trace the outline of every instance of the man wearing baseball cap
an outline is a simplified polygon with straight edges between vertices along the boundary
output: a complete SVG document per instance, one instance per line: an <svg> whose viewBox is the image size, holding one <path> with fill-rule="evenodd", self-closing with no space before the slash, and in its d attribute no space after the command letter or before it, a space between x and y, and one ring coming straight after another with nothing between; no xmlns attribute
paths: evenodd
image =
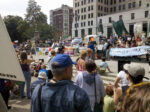
<svg viewBox="0 0 150 112"><path fill-rule="evenodd" d="M42 86L37 86L34 91L32 97L32 112L91 112L90 104L89 99L85 91L78 87L79 86L74 85L72 81L71 82L72 74L72 65L77 63L72 61L69 55L61 54L57 54L52 61L52 68L53 78L48 82L46 82L46 84Z"/></svg>
<svg viewBox="0 0 150 112"><path fill-rule="evenodd" d="M127 74L127 79L129 80L130 84L131 87L132 85L137 84L143 82L143 78L149 79L148 78L143 76L145 76L145 69L139 64L132 63L130 64L126 64L124 65L124 69Z"/></svg>

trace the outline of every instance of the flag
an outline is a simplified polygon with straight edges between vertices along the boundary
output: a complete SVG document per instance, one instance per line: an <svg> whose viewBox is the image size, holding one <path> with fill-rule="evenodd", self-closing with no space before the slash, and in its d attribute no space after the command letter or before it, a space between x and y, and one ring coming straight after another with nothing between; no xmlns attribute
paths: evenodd
<svg viewBox="0 0 150 112"><path fill-rule="evenodd" d="M127 35L128 33L125 27L122 19L121 19L118 21L113 23L113 27L115 30L116 34L120 37L121 37L123 32L125 32Z"/></svg>

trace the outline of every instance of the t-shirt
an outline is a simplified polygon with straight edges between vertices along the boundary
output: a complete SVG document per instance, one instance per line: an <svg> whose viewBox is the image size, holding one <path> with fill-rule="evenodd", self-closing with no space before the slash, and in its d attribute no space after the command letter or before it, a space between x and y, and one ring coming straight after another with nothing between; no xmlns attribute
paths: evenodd
<svg viewBox="0 0 150 112"><path fill-rule="evenodd" d="M95 90L94 81L94 77L96 80L96 87L97 101L99 102L101 98L105 96L105 91L103 82L101 78L97 73L95 77L94 74L90 74L86 71L82 71L84 72L81 72L76 76L75 81L76 85L77 85L81 88L85 90L89 97L90 101L91 108L92 110L94 109L95 97Z"/></svg>
<svg viewBox="0 0 150 112"><path fill-rule="evenodd" d="M108 66L106 62L101 62L100 67L104 68L106 71L106 69Z"/></svg>
<svg viewBox="0 0 150 112"><path fill-rule="evenodd" d="M111 97L107 95L104 97L104 101L103 112L115 112L115 105L112 97Z"/></svg>
<svg viewBox="0 0 150 112"><path fill-rule="evenodd" d="M122 87L123 86L127 86L129 83L127 79L126 73L124 71L120 71L118 74L118 76L121 80Z"/></svg>

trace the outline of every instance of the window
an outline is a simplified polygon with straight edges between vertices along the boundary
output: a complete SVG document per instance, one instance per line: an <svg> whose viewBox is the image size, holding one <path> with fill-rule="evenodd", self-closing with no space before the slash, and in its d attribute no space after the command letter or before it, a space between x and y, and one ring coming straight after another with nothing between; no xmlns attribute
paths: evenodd
<svg viewBox="0 0 150 112"><path fill-rule="evenodd" d="M119 18L120 21L122 19L122 15L120 15Z"/></svg>
<svg viewBox="0 0 150 112"><path fill-rule="evenodd" d="M83 7L81 10L81 13L83 13Z"/></svg>
<svg viewBox="0 0 150 112"><path fill-rule="evenodd" d="M78 6L79 8L80 4L78 1Z"/></svg>
<svg viewBox="0 0 150 112"><path fill-rule="evenodd" d="M93 13L91 13L91 18L93 18Z"/></svg>
<svg viewBox="0 0 150 112"><path fill-rule="evenodd" d="M119 0L120 3L122 0Z"/></svg>
<svg viewBox="0 0 150 112"><path fill-rule="evenodd" d="M132 20L135 19L135 13L131 13L131 18Z"/></svg>
<svg viewBox="0 0 150 112"><path fill-rule="evenodd" d="M114 7L114 12L116 12L116 7Z"/></svg>
<svg viewBox="0 0 150 112"><path fill-rule="evenodd" d="M119 10L121 10L121 5L119 5Z"/></svg>
<svg viewBox="0 0 150 112"><path fill-rule="evenodd" d="M88 0L88 3L90 3L90 0Z"/></svg>
<svg viewBox="0 0 150 112"><path fill-rule="evenodd" d="M88 34L91 35L92 35L92 28L89 28L88 30Z"/></svg>
<svg viewBox="0 0 150 112"><path fill-rule="evenodd" d="M123 7L123 10L127 9L126 8L124 3L122 7Z"/></svg>
<svg viewBox="0 0 150 112"><path fill-rule="evenodd" d="M107 12L106 6L104 9L104 12Z"/></svg>
<svg viewBox="0 0 150 112"><path fill-rule="evenodd" d="M147 9L149 6L149 2L147 5Z"/></svg>
<svg viewBox="0 0 150 112"><path fill-rule="evenodd" d="M79 15L80 11L78 8L78 13Z"/></svg>
<svg viewBox="0 0 150 112"><path fill-rule="evenodd" d="M84 25L85 27L85 23L84 21Z"/></svg>
<svg viewBox="0 0 150 112"><path fill-rule="evenodd" d="M145 18L147 18L149 13L149 11L145 11Z"/></svg>
<svg viewBox="0 0 150 112"><path fill-rule="evenodd" d="M103 6L101 6L101 11L103 11Z"/></svg>
<svg viewBox="0 0 150 112"><path fill-rule="evenodd" d="M101 3L103 3L103 0L101 0Z"/></svg>
<svg viewBox="0 0 150 112"><path fill-rule="evenodd" d="M98 9L99 11L101 8L99 4Z"/></svg>
<svg viewBox="0 0 150 112"><path fill-rule="evenodd" d="M141 7L142 3L143 2L139 1L139 7Z"/></svg>
<svg viewBox="0 0 150 112"><path fill-rule="evenodd" d="M81 28L83 25L83 23L81 23Z"/></svg>
<svg viewBox="0 0 150 112"><path fill-rule="evenodd" d="M98 17L102 16L100 15L102 14L98 13Z"/></svg>
<svg viewBox="0 0 150 112"><path fill-rule="evenodd" d="M131 6L131 3L128 3L128 7L130 10Z"/></svg>
<svg viewBox="0 0 150 112"><path fill-rule="evenodd" d="M90 11L90 6L88 6L88 11Z"/></svg>
<svg viewBox="0 0 150 112"><path fill-rule="evenodd" d="M113 0L111 0L110 3L111 6L113 4Z"/></svg>
<svg viewBox="0 0 150 112"><path fill-rule="evenodd" d="M112 8L110 8L110 12L112 12Z"/></svg>
<svg viewBox="0 0 150 112"><path fill-rule="evenodd" d="M102 23L102 19L101 20L100 18L99 23Z"/></svg>
<svg viewBox="0 0 150 112"><path fill-rule="evenodd" d="M107 4L107 1L105 0L105 4Z"/></svg>
<svg viewBox="0 0 150 112"><path fill-rule="evenodd" d="M110 16L109 19L109 23L113 22L112 21Z"/></svg>
<svg viewBox="0 0 150 112"><path fill-rule="evenodd" d="M90 1L93 2L93 0Z"/></svg>
<svg viewBox="0 0 150 112"><path fill-rule="evenodd" d="M133 8L137 7L136 6L136 2L133 2L132 5Z"/></svg>
<svg viewBox="0 0 150 112"><path fill-rule="evenodd" d="M86 19L86 15L84 15L84 19Z"/></svg>
<svg viewBox="0 0 150 112"><path fill-rule="evenodd" d="M88 21L88 26L90 26L90 21Z"/></svg>
<svg viewBox="0 0 150 112"><path fill-rule="evenodd" d="M86 0L84 0L84 4L86 4Z"/></svg>
<svg viewBox="0 0 150 112"><path fill-rule="evenodd" d="M116 4L116 0L114 0L114 4Z"/></svg>
<svg viewBox="0 0 150 112"><path fill-rule="evenodd" d="M82 21L83 19L83 14L81 17Z"/></svg>
<svg viewBox="0 0 150 112"><path fill-rule="evenodd" d="M81 1L81 5L83 5L83 1Z"/></svg>
<svg viewBox="0 0 150 112"><path fill-rule="evenodd" d="M86 12L86 8L84 8L84 12Z"/></svg>
<svg viewBox="0 0 150 112"><path fill-rule="evenodd" d="M91 21L91 26L93 26L93 21Z"/></svg>
<svg viewBox="0 0 150 112"><path fill-rule="evenodd" d="M91 7L91 10L93 10L93 4Z"/></svg>
<svg viewBox="0 0 150 112"><path fill-rule="evenodd" d="M90 14L88 14L88 18L90 18Z"/></svg>

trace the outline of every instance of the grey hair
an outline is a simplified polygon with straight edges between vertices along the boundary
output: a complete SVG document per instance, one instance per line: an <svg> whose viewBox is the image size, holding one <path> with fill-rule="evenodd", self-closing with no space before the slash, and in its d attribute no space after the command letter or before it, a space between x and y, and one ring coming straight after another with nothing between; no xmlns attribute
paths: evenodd
<svg viewBox="0 0 150 112"><path fill-rule="evenodd" d="M60 66L58 62L54 62L53 64L52 62L52 74L54 75L58 75L56 76L61 75L65 74L66 67L62 68L60 68Z"/></svg>

